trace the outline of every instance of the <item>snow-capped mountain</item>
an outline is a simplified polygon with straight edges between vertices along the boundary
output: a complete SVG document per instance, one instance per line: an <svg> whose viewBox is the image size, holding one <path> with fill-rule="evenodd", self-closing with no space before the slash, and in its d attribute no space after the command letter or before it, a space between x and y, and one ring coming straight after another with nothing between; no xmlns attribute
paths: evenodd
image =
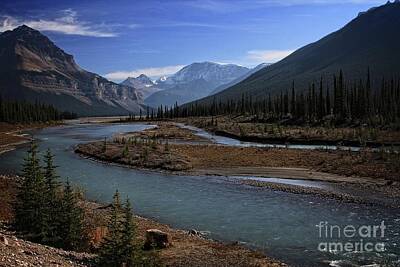
<svg viewBox="0 0 400 267"><path fill-rule="evenodd" d="M216 84L223 84L231 81L244 74L250 70L244 67L232 64L221 64L210 62L204 62L200 63L194 63L187 66L183 68L173 75L163 80L166 85L174 85L191 82L193 81L202 79L208 82Z"/></svg>
<svg viewBox="0 0 400 267"><path fill-rule="evenodd" d="M149 77L144 74L142 74L137 77L129 77L121 83L122 85L129 86L135 88L142 97L144 99L151 95L152 94L161 90L163 90L155 85L158 85L149 78Z"/></svg>
<svg viewBox="0 0 400 267"><path fill-rule="evenodd" d="M249 77L253 74L262 69L272 64L269 63L262 63L251 69L245 74L235 79L228 83L222 84L224 85L219 86L213 90L210 94L211 95L215 94L224 90L244 80Z"/></svg>
<svg viewBox="0 0 400 267"><path fill-rule="evenodd" d="M221 64L210 62L204 62L200 63L193 63L183 68L173 75L163 79L156 80L157 87L163 88L164 90L155 93L145 99L145 103L151 106L156 107L160 105L172 105L176 103L181 104L201 98L208 95L212 91L219 86L230 82L246 74L249 70L248 68L232 64Z"/></svg>
<svg viewBox="0 0 400 267"><path fill-rule="evenodd" d="M167 76L163 76L161 77L154 82L155 84L159 84L165 82L167 78Z"/></svg>

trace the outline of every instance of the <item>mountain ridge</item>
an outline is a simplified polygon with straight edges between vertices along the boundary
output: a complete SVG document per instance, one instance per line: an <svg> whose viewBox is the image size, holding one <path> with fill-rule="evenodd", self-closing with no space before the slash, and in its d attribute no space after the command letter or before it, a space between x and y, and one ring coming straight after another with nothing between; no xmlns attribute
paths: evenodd
<svg viewBox="0 0 400 267"><path fill-rule="evenodd" d="M297 90L306 91L310 83L319 81L322 76L325 81L331 78L341 70L345 73L346 79L354 81L365 77L369 67L374 78L373 83L378 84L384 75L389 76L400 74L400 62L396 59L400 58L400 37L397 33L400 26L400 4L396 2L377 7L357 17L340 29L320 39L301 48L282 60L255 73L239 83L219 93L196 101L198 103L210 103L214 99L224 101L231 99L238 99L244 94L248 94L255 98L264 98L269 94L275 94L285 90L289 90L294 80Z"/></svg>
<svg viewBox="0 0 400 267"><path fill-rule="evenodd" d="M140 74L139 76L135 77L129 77L119 84L132 87L136 89L139 95L140 94L142 98L142 99L146 99L149 96L159 91L163 90L164 89L158 87L156 83L152 81L149 77L144 74Z"/></svg>
<svg viewBox="0 0 400 267"><path fill-rule="evenodd" d="M262 63L249 70L245 75L241 76L230 82L217 87L209 94L212 95L218 93L244 80L256 72L272 64L269 63Z"/></svg>
<svg viewBox="0 0 400 267"><path fill-rule="evenodd" d="M54 44L49 38L38 31L24 25L0 34L0 94L7 99L35 101L51 104L61 110L66 110L83 115L118 115L130 113L138 113L144 106L135 89L114 83L97 74L85 70L78 66L72 56Z"/></svg>
<svg viewBox="0 0 400 267"><path fill-rule="evenodd" d="M145 99L145 103L153 107L156 107L160 105L167 105L172 106L177 102L180 104L188 102L208 95L212 90L221 85L229 82L243 75L249 71L248 68L232 64L221 64L205 61L207 62L196 62L186 66L173 75L166 78L167 79L157 81L157 86L164 89L164 90L155 93Z"/></svg>

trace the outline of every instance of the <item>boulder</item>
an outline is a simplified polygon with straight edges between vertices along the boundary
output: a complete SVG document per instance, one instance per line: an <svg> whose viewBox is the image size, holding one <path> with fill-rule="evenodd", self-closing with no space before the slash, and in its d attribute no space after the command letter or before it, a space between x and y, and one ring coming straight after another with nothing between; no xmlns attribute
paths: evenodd
<svg viewBox="0 0 400 267"><path fill-rule="evenodd" d="M201 236L201 233L198 231L194 229L189 230L188 232L190 235Z"/></svg>
<svg viewBox="0 0 400 267"><path fill-rule="evenodd" d="M150 229L146 231L146 240L144 246L145 249L159 248L166 248L170 246L171 244L169 240L168 234L157 229Z"/></svg>
<svg viewBox="0 0 400 267"><path fill-rule="evenodd" d="M0 236L0 242L5 245L7 246L9 244L7 238L5 236L1 235Z"/></svg>

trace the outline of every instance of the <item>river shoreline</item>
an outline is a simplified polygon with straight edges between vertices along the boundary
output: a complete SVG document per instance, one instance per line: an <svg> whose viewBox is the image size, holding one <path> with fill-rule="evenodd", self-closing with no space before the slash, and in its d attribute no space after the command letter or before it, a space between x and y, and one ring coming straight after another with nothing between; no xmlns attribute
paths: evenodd
<svg viewBox="0 0 400 267"><path fill-rule="evenodd" d="M193 229L183 230L173 228L168 225L160 223L152 219L136 215L135 217L137 237L138 242L143 243L145 239L145 232L149 229L158 229L168 234L172 245L165 249L157 250L157 254L166 266L204 266L209 265L216 266L254 266L267 267L288 266L285 264L273 259L269 258L260 252L246 248L236 243L226 243L216 240L209 239L206 235ZM94 262L96 255L91 251L84 253L66 252L60 249L54 249L50 247L26 241L17 236L14 232L10 231L1 224L8 224L13 219L12 203L15 199L18 177L0 175L0 187L3 191L4 195L0 199L4 205L0 209L0 236L4 236L8 239L14 241L5 247L0 241L0 257L10 262L27 262L33 265L38 264L38 257L44 263L51 264L51 261L58 261L63 266L95 266ZM109 204L97 202L86 198L81 204L85 211L87 220L86 224L92 230L91 241L97 247L100 241L98 234L100 229L104 229L107 224L107 219L110 215ZM25 252L20 253L16 248L21 247L21 243L25 248ZM70 262L67 260L69 255L73 255L76 260ZM30 250L36 252L31 254L37 257L29 257ZM13 244L16 240L18 244Z"/></svg>
<svg viewBox="0 0 400 267"><path fill-rule="evenodd" d="M263 253L245 247L236 243L228 243L210 239L205 235L200 232L193 229L183 230L173 228L165 224L160 223L152 219L139 216L135 216L137 226L139 240L144 241L146 229L159 229L169 234L173 246L157 251L157 253L164 264L171 266L203 266L207 265L214 266L254 266L267 267L288 266L277 260L270 258ZM4 246L0 241L0 256L8 262L18 264L22 263L34 266L37 264L53 264L53 262L58 262L60 266L94 266L93 261L96 255L85 253L79 253L69 252L29 242L19 238L14 233L2 228L1 224L10 222L12 219L12 208L11 204L16 192L16 188L15 179L0 174L0 187L2 191L1 201L4 205L0 209L0 235L7 239L8 245ZM3 146L1 152L5 153L31 141L30 137L24 135L22 140L15 138L10 138L1 140L8 146ZM18 128L13 130L12 135L7 132L7 135L19 137L19 132L46 127L45 125L39 125L37 126L18 126ZM86 201L85 206L90 207L91 212L95 211L104 210L104 204L98 203L91 201ZM68 260L72 256L75 260ZM25 249L21 253L21 247Z"/></svg>
<svg viewBox="0 0 400 267"><path fill-rule="evenodd" d="M393 198L391 201L379 201L379 199L371 199L365 196L359 196L347 193L339 192L332 190L323 189L289 184L285 184L277 182L272 182L260 181L252 178L244 179L238 179L241 175L233 170L224 173L222 172L214 173L216 172L204 171L172 171L160 169L152 169L140 167L136 167L125 164L108 161L94 155L85 154L75 150L76 153L85 159L94 161L100 163L105 164L149 172L163 173L181 176L212 176L229 178L230 177L236 177L235 183L262 189L278 191L295 194L306 195L310 195L315 197L335 200L344 203L360 204L370 206L374 206L387 208L400 209L400 189L393 189L382 184L375 184L363 185L357 182L353 183L351 182L329 181L335 184L338 189L345 188L352 188L360 191L368 188L369 191L381 194L384 199ZM300 179L306 181L320 181L327 182L323 179L305 179L304 176L285 178L286 172L285 175L279 176L273 176L273 178L278 178L291 180L294 179ZM269 178L262 174L261 178ZM246 174L246 176L256 176L252 175Z"/></svg>
<svg viewBox="0 0 400 267"><path fill-rule="evenodd" d="M360 126L345 126L337 128L330 127L312 126L280 125L269 123L259 123L253 122L254 118L250 116L216 116L214 117L196 117L180 118L176 119L178 122L183 123L204 129L217 135L233 138L241 141L250 142L280 144L302 144L324 146L352 146L362 148L383 148L400 147L400 132L392 129L387 129L367 128Z"/></svg>
<svg viewBox="0 0 400 267"><path fill-rule="evenodd" d="M202 184L198 185L208 184L211 181L216 184L217 190L223 190L223 188L230 188L230 192L253 192L249 194L261 195L264 199L264 194L267 196L273 195L278 196L286 195L290 198L301 199L308 206L314 208L314 205L319 205L326 202L341 206L343 202L348 202L357 203L354 205L342 205L353 207L353 206L361 211L369 209L368 204L364 205L364 201L354 200L356 201L348 201L347 199L346 192L341 192L344 196L337 196L329 197L320 195L319 189L314 189L310 190L303 187L298 187L296 188L291 185L281 184L276 182L272 183L261 182L256 180L251 180L235 179L234 184L229 176L227 179L223 174L220 178L206 177L203 184L203 179L199 180L199 178L193 177L187 177L187 181L195 180ZM215 145L206 140L201 140L196 137L189 142L196 142L197 146L192 146L181 138L177 138L176 134L182 135L184 140L186 134L194 134L190 131L186 131L182 134L182 131L175 132L176 129L169 132L157 132L157 128L153 128L148 130L151 134L142 133L146 131L136 132L137 138L136 142L142 144L150 150L147 152L151 152L150 148L153 146L159 146L158 153L162 153L165 148L167 143L168 150L172 153L175 153L178 146L189 147L189 146L193 147L185 152L189 153L193 153L193 150L198 150L195 155L203 154L204 150L199 149L199 145L205 149L208 146L216 150L218 157L227 153L230 151L227 146ZM146 172L125 170L118 168L108 167L102 164L95 164L88 162L82 165L98 165L99 170L103 169L108 175L103 176L99 174L99 179L106 179L109 175L111 179L112 174L106 170L113 170L113 173L120 173L124 175L117 178L113 177L114 183L123 182L130 184L130 181L137 181L139 187L143 187L145 192L147 191L146 182L146 176L152 182L164 181L165 183L163 187L169 188L167 191L163 190L160 191L168 194L168 190L173 190L168 186L168 182L174 184L173 188L178 188L181 183L185 184L185 181L180 181L179 177L170 177L170 180L162 174L161 179L154 180L153 177L156 176L160 169L155 169L141 168L137 166L130 166L135 169L146 170ZM122 138L128 138L124 133L129 129L135 131L138 129L144 129L143 124L154 124L154 122L145 122L141 121L140 125L129 128L127 123L122 122L122 127L118 125L113 126L109 125L105 127L102 135L92 135L95 137L87 140L98 140L98 147L101 151L104 140L104 136L107 136L107 151L113 152L114 140L117 141L115 150L117 157L121 155L126 144L126 139L124 145ZM368 190L364 193L369 194L368 192L380 193L382 191L387 191L387 189L394 185L396 186L396 181L385 180L381 179L378 184L376 179L372 179L367 183L363 180L356 181L352 183L346 183L347 177L344 176L338 179L344 179L344 181L338 180L334 183L330 183L342 189L350 185L355 187L360 186L360 190ZM256 170L260 173L259 177L263 177L261 172L265 172L265 162L258 162L263 166L254 167L254 166L249 169L244 168L242 165L238 165L234 169L227 160L224 165L220 162L216 162L213 168L223 166L223 171L237 173L238 170L242 170L242 174L246 174L250 170L254 172ZM297 171L304 172L304 170L300 168L300 169L273 167L267 167L272 174L277 172L284 171L296 172ZM160 170L168 176L168 174L181 175L195 175L194 171L188 172L184 171ZM77 136L82 136L79 134L88 132L84 125L76 127L76 130L68 131ZM68 148L64 147L64 142L61 142L62 145L54 147L58 149L61 148L64 153L71 154L71 143L75 146L76 142L68 143ZM253 147L253 152L257 153L251 156L252 160L258 161L259 159L265 158L262 154L258 154L262 149L258 150ZM284 161L287 159L280 156L278 157L267 157L270 161L274 162L275 160ZM272 255L281 255L276 257L280 259L286 259L284 254L271 250ZM265 149L263 150L281 153L286 153L286 149ZM234 148L234 150L240 154L244 154L247 150L243 148ZM211 170L204 169L202 173L198 168L198 175L205 175ZM76 155L71 157L75 159L77 165L72 166L80 166L78 161L83 161ZM309 177L309 181L321 179L317 173L315 177ZM229 236L229 234L225 233L215 238L223 240L225 235ZM198 160L202 161L204 157L208 158L210 154L206 154L202 157L199 157ZM227 240L243 240L240 238L235 237L234 238L230 238ZM47 137L52 133L51 129L50 132L45 134L43 132L43 136ZM129 152L132 152L133 157L135 149L129 148ZM103 127L94 126L93 129L99 130ZM114 137L110 137L110 133L114 133L118 133ZM79 138L80 141L87 142L85 138ZM394 208L390 205L380 205L385 207ZM212 229L207 227L203 228L201 226L197 229ZM280 193L274 191L282 191L290 194ZM156 172L155 174L148 173L146 174L147 171ZM377 210L389 210L382 208L378 207ZM56 133L59 134L62 132L56 129ZM374 200L369 201L375 206ZM185 200L190 202L190 196ZM154 153L147 153L150 157ZM185 226L188 230L192 226ZM213 229L212 233L219 231L214 229ZM260 208L266 212L262 206L256 209ZM137 150L139 156L141 150ZM213 158L209 158L210 162L212 162ZM264 252L268 256L268 250ZM328 198L334 199L329 202ZM247 213L243 210L242 211L245 215ZM74 174L79 176L79 172ZM297 177L287 177L292 179ZM228 180L227 184L223 181ZM298 154L303 152L294 152ZM65 170L63 170L65 176L66 175ZM298 261L289 261L295 263ZM252 157L256 154L256 158ZM164 129L169 128L169 127L164 127ZM108 130L113 128L113 131ZM85 172L90 177L89 173ZM74 181L79 184L79 181ZM127 134L134 134L135 132ZM130 167L126 165L123 167ZM238 186L236 188L235 182ZM371 207L374 211L376 209ZM291 240L288 244L289 247ZM158 142L154 142L155 139ZM217 171L221 172L221 169ZM258 176L254 176L255 179ZM357 177L358 180L361 177ZM131 180L127 178L133 178ZM205 190L200 192L206 192ZM204 196L204 193L200 194ZM298 196L294 195L298 193ZM213 253L219 253L217 251ZM157 216L155 218L157 221ZM170 219L169 221L174 221ZM20 150L18 154L20 154ZM95 199L96 195L94 195ZM224 204L230 203L228 202ZM316 204L309 204L314 203Z"/></svg>
<svg viewBox="0 0 400 267"><path fill-rule="evenodd" d="M22 132L24 132L32 130L63 125L63 122L42 123L24 124L12 124L0 122L0 154L8 152L14 150L17 146L25 144L30 142L33 138L28 134Z"/></svg>
<svg viewBox="0 0 400 267"><path fill-rule="evenodd" d="M136 169L159 172L163 172L178 175L231 177L236 176L249 177L245 179L239 179L239 183L255 187L333 199L343 202L398 208L400 207L400 188L398 182L374 177L345 176L339 174L323 172L300 166L264 166L265 162L261 161L259 165L253 163L257 161L256 157L267 157L270 162L273 158L280 164L284 157L309 158L316 154L320 157L340 153L344 153L339 157L348 156L347 152L337 152L305 151L282 149L234 148L227 146L218 146L201 137L195 135L189 129L181 128L165 122L158 122L158 127L138 132L114 136L113 140L107 141L107 151L103 151L104 143L100 141L77 145L75 152L84 157L101 162ZM276 178L328 182L340 190L319 189L287 184L273 183L256 180L260 177L272 177ZM356 192L366 190L381 195L385 201L381 201L377 198L371 199L367 196L356 196L343 191L347 188L354 188ZM239 160L243 155L250 153L250 163L246 158ZM142 155L145 150L147 159L143 159ZM127 150L127 155L123 155L123 150ZM195 144L188 144L184 142L195 142ZM293 164L289 161L284 164ZM237 155L232 157L227 155Z"/></svg>

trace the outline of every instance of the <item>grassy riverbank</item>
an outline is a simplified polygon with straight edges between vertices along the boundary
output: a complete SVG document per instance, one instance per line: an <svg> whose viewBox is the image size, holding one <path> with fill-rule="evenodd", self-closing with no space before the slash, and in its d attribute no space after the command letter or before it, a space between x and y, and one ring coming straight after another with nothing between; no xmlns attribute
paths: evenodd
<svg viewBox="0 0 400 267"><path fill-rule="evenodd" d="M76 152L105 161L118 163L140 168L157 169L172 171L183 171L193 173L224 175L242 175L320 180L339 182L354 182L380 184L389 184L400 181L400 155L395 153L374 152L370 150L364 150L355 152L339 150L313 150L224 146L212 144L207 140L197 136L188 129L183 129L171 123L161 122L157 128L134 133L116 136L111 140L94 142L87 144L82 144L77 147Z"/></svg>
<svg viewBox="0 0 400 267"><path fill-rule="evenodd" d="M215 117L193 117L177 119L178 121L198 127L222 135L230 136L245 141L253 141L273 143L272 142L298 144L335 145L359 146L364 147L371 146L380 147L383 145L387 147L396 146L400 145L400 131L392 128L379 127L373 128L360 125L351 125L339 127L305 126L288 125L284 124L254 122L254 116L217 116Z"/></svg>
<svg viewBox="0 0 400 267"><path fill-rule="evenodd" d="M399 154L379 153L368 150L363 150L358 152L327 150L309 150L278 148L239 147L213 144L210 140L197 136L192 131L178 126L172 122L157 122L158 127L138 132L117 135L109 140L81 144L76 147L76 152L82 155L105 162L120 164L128 167L170 172L177 174L233 176L260 177L267 177L321 181L332 183L331 189L315 189L293 185L287 185L251 180L241 180L240 183L253 186L299 194L308 194L335 199L340 201L397 207L400 194L399 164L394 161L399 159ZM347 193L351 189L358 192L371 192L371 195L359 196Z"/></svg>

